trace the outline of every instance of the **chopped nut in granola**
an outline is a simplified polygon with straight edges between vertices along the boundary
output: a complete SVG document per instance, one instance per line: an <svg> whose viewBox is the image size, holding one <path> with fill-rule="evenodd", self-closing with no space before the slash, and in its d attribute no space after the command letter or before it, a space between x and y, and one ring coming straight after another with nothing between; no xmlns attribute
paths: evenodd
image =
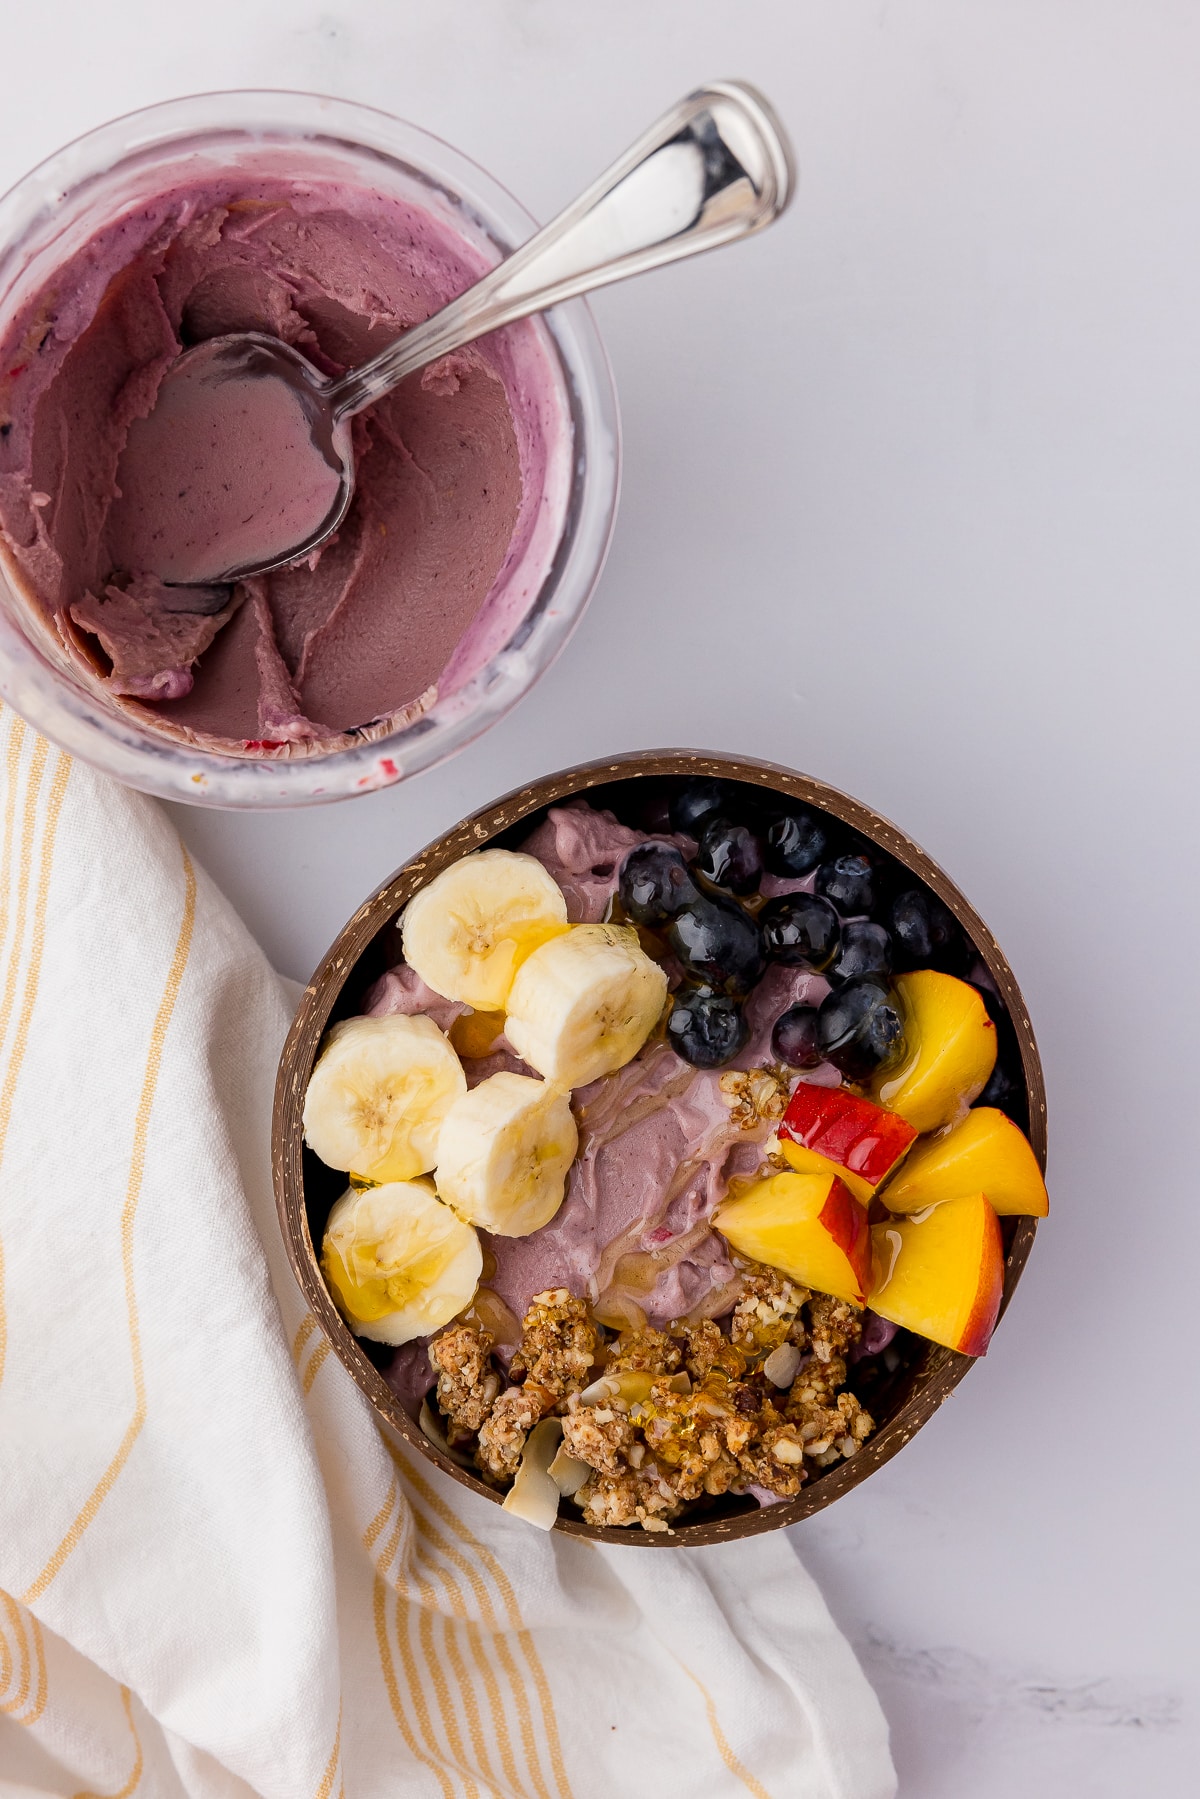
<svg viewBox="0 0 1200 1799"><path fill-rule="evenodd" d="M737 1129L750 1132L766 1121L774 1123L782 1118L787 1108L789 1097L789 1077L783 1069L776 1067L758 1067L745 1072L729 1071L721 1074L719 1082L721 1092L731 1109L732 1121Z"/></svg>
<svg viewBox="0 0 1200 1799"><path fill-rule="evenodd" d="M709 1318L683 1327L685 1342L685 1366L692 1378L701 1382L714 1368L733 1380L744 1374L747 1358L736 1345L723 1335L718 1324Z"/></svg>
<svg viewBox="0 0 1200 1799"><path fill-rule="evenodd" d="M436 1395L438 1405L448 1423L447 1438L450 1442L479 1430L500 1390L500 1379L489 1361L493 1342L487 1333L471 1326L453 1326L432 1341L429 1347L430 1363L438 1373Z"/></svg>
<svg viewBox="0 0 1200 1799"><path fill-rule="evenodd" d="M753 1483L786 1498L796 1496L806 1478L804 1446L794 1425L785 1423L770 1427L739 1456L739 1466Z"/></svg>
<svg viewBox="0 0 1200 1799"><path fill-rule="evenodd" d="M510 1374L515 1381L525 1377L546 1388L558 1401L587 1384L597 1351L598 1333L583 1301L573 1298L564 1287L536 1294L524 1318L522 1342L510 1365Z"/></svg>
<svg viewBox="0 0 1200 1799"><path fill-rule="evenodd" d="M497 1479L506 1479L515 1474L528 1432L547 1410L545 1390L528 1385L520 1387L511 1387L497 1397L489 1415L480 1428L477 1458L482 1470Z"/></svg>
<svg viewBox="0 0 1200 1799"><path fill-rule="evenodd" d="M599 1472L612 1475L629 1464L629 1453L635 1442L634 1428L625 1414L611 1409L590 1406L580 1408L566 1415L563 1421L563 1437L569 1452Z"/></svg>
<svg viewBox="0 0 1200 1799"><path fill-rule="evenodd" d="M743 1290L731 1316L731 1340L750 1358L765 1354L788 1342L803 1350L807 1342L807 1333L800 1315L801 1307L810 1300L810 1290L793 1282L776 1270L754 1265L743 1271Z"/></svg>
<svg viewBox="0 0 1200 1799"><path fill-rule="evenodd" d="M669 1520L679 1515L683 1503L675 1489L654 1462L646 1461L641 1469L624 1471L614 1475L596 1473L579 1491L576 1498L586 1522L600 1526L624 1526L639 1525L649 1531L667 1529Z"/></svg>
<svg viewBox="0 0 1200 1799"><path fill-rule="evenodd" d="M659 1330L647 1328L639 1331L623 1331L610 1348L604 1372L613 1373L624 1370L650 1372L655 1374L676 1372L682 1364L682 1345L679 1339Z"/></svg>
<svg viewBox="0 0 1200 1799"><path fill-rule="evenodd" d="M812 1347L819 1360L828 1361L833 1355L843 1355L848 1348L860 1338L862 1330L861 1309L845 1301L822 1294L812 1296L809 1308L810 1331Z"/></svg>

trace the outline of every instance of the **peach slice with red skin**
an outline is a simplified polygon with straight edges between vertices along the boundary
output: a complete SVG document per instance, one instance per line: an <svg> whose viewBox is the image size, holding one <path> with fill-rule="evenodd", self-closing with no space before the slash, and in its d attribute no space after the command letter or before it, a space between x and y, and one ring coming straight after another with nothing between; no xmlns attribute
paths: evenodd
<svg viewBox="0 0 1200 1799"><path fill-rule="evenodd" d="M1002 1111L987 1107L973 1108L962 1121L916 1145L905 1163L878 1196L893 1213L913 1213L939 1202L982 1191L999 1215L1046 1216L1049 1206L1047 1191L1036 1156L1023 1132Z"/></svg>
<svg viewBox="0 0 1200 1799"><path fill-rule="evenodd" d="M738 1253L775 1268L802 1285L862 1306L871 1274L870 1237L865 1210L836 1173L786 1171L753 1183L721 1206L714 1219L715 1226Z"/></svg>
<svg viewBox="0 0 1200 1799"><path fill-rule="evenodd" d="M863 1204L868 1206L876 1188L897 1166L918 1135L906 1120L842 1088L825 1088L801 1081L796 1087L777 1132L782 1156L798 1171L816 1171L823 1167L836 1173Z"/></svg>
<svg viewBox="0 0 1200 1799"><path fill-rule="evenodd" d="M1003 1290L1003 1250L998 1216L982 1193L943 1202L918 1215L882 1223L872 1228L873 1275L867 1303L882 1317L946 1347L975 1357L985 1353L997 1318Z"/></svg>
<svg viewBox="0 0 1200 1799"><path fill-rule="evenodd" d="M900 1115L922 1135L960 1119L985 1087L997 1059L997 1032L978 991L968 983L934 970L926 969L898 976L893 985L902 1007L909 1054L900 1068L875 1078L871 1091L876 1103Z"/></svg>
<svg viewBox="0 0 1200 1799"><path fill-rule="evenodd" d="M804 1174L822 1174L828 1178L838 1177L864 1209L868 1209L874 1192L869 1184L826 1156L801 1144L789 1141L780 1137L779 1142L779 1153L793 1171Z"/></svg>

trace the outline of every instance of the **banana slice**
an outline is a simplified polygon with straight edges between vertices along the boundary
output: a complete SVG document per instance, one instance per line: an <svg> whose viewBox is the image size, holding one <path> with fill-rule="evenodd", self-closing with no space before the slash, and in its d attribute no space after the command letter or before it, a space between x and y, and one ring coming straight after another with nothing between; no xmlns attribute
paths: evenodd
<svg viewBox="0 0 1200 1799"><path fill-rule="evenodd" d="M577 926L534 951L519 969L509 997L505 1033L514 1051L549 1082L564 1088L580 1087L627 1064L643 1045L660 1016L668 988L667 974L641 949L636 932L629 927L595 924Z"/></svg>
<svg viewBox="0 0 1200 1799"><path fill-rule="evenodd" d="M495 1234L522 1237L549 1223L563 1201L567 1173L577 1150L578 1132L567 1095L542 1081L509 1072L498 1072L455 1101L441 1125L435 1179L438 1193L461 1217Z"/></svg>
<svg viewBox="0 0 1200 1799"><path fill-rule="evenodd" d="M303 1111L304 1136L311 1149L328 1166L382 1182L405 1181L434 1168L438 1133L451 1104L466 1090L465 1073L451 1045L429 1017L418 1015L347 1019L332 1028L310 1078Z"/></svg>
<svg viewBox="0 0 1200 1799"><path fill-rule="evenodd" d="M448 999L463 1002L477 1011L503 1011L517 969L533 950L568 929L565 895L540 862L531 856L500 849L473 852L439 874L409 902L403 917L402 938L405 960L430 987Z"/></svg>
<svg viewBox="0 0 1200 1799"><path fill-rule="evenodd" d="M348 1190L334 1206L327 1222L322 1251L322 1269L340 1311L355 1334L396 1347L445 1325L472 1301L482 1270L482 1252L477 1233L439 1200L429 1180L392 1182L364 1190Z"/></svg>

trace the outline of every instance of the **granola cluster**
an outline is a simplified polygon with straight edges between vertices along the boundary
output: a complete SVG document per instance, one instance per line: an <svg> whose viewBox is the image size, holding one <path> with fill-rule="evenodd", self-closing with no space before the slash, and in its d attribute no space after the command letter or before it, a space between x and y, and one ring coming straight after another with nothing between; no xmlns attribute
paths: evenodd
<svg viewBox="0 0 1200 1799"><path fill-rule="evenodd" d="M731 1109L731 1120L737 1129L748 1132L754 1130L764 1121L776 1123L783 1118L788 1103L790 1087L788 1070L778 1067L757 1067L746 1072L728 1071L721 1074L719 1081L721 1091Z"/></svg>
<svg viewBox="0 0 1200 1799"><path fill-rule="evenodd" d="M432 1342L429 1355L437 1374L436 1398L451 1448L470 1454L486 1479L506 1485L518 1471L528 1434L542 1417L562 1418L563 1449L579 1469L573 1498L588 1523L665 1530L685 1509L707 1499L756 1489L782 1498L795 1497L810 1472L855 1454L873 1429L873 1420L846 1386L846 1352L861 1334L861 1315L855 1306L804 1289L769 1268L750 1264L742 1270L742 1291L725 1331L712 1319L609 1335L565 1288L537 1294L525 1318L522 1341L503 1385L487 1332L474 1326L452 1325Z"/></svg>

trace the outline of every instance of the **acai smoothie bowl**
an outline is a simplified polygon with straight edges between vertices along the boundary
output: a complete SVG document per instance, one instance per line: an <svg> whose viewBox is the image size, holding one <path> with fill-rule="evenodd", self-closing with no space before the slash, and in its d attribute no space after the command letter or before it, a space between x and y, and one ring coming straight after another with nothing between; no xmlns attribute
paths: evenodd
<svg viewBox="0 0 1200 1799"><path fill-rule="evenodd" d="M339 798L396 781L451 754L515 704L558 652L590 596L604 559L617 500L619 447L615 400L606 360L582 300L509 326L431 364L354 421L355 499L335 536L300 563L225 585L169 586L151 573L188 516L186 485L147 463L139 435L167 371L186 348L229 332L258 331L294 346L331 379L361 364L472 284L536 229L523 208L476 165L414 126L348 102L284 93L226 93L170 102L108 125L61 151L0 200L0 692L53 740L133 785L173 798L221 806L279 806Z"/></svg>
<svg viewBox="0 0 1200 1799"><path fill-rule="evenodd" d="M692 752L655 752L592 764L546 778L466 820L403 868L354 914L307 988L282 1054L272 1152L280 1218L295 1273L333 1347L384 1421L454 1478L537 1526L610 1541L698 1545L788 1524L828 1504L902 1448L989 1345L1047 1208L1045 1095L1036 1043L1015 978L987 928L942 871L894 826L824 784L772 765Z"/></svg>

